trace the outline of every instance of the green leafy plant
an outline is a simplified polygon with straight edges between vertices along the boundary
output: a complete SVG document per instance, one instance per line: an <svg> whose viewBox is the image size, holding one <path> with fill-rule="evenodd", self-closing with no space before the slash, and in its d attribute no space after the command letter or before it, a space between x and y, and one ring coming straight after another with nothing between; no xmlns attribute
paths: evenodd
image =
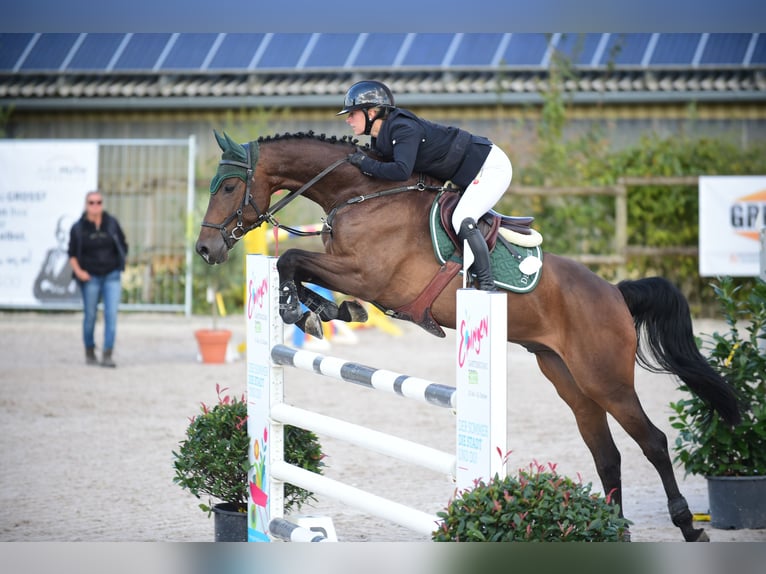
<svg viewBox="0 0 766 574"><path fill-rule="evenodd" d="M680 431L674 445L675 461L682 464L687 474L707 476L753 476L766 474L766 354L763 345L766 340L766 283L758 280L746 295L741 293L742 285L736 286L731 277L719 278L719 285L712 285L730 330L722 334L717 332L701 341L701 349L709 351L708 363L731 384L739 398L742 414L742 422L734 427L728 425L700 399L693 395L670 404L675 414L670 416L672 427ZM739 325L746 322L745 333L741 333ZM683 384L680 390L689 391Z"/></svg>
<svg viewBox="0 0 766 574"><path fill-rule="evenodd" d="M173 451L175 474L173 481L199 498L204 494L223 502L234 504L240 512L247 512L248 486L248 471L251 465L248 458L249 440L247 429L247 404L244 398L233 397L225 394L227 389L216 385L218 403L211 408L201 403L201 414L191 417L185 438L177 451ZM313 472L322 474L323 456L318 438L314 433L297 427L285 425L284 457L287 462ZM284 484L284 512L299 508L309 500L315 500L313 493L290 484ZM200 504L201 510L210 513L213 502L209 500L209 504Z"/></svg>
<svg viewBox="0 0 766 574"><path fill-rule="evenodd" d="M584 485L556 472L556 465L549 463L547 467L533 461L527 469L520 469L517 476L508 476L502 479L497 476L488 483L478 482L474 488L463 490L438 516L443 520L432 536L433 541L465 541L488 542L525 541L628 541L629 520L619 516L620 507L612 502L609 495L605 497L590 492L591 483Z"/></svg>

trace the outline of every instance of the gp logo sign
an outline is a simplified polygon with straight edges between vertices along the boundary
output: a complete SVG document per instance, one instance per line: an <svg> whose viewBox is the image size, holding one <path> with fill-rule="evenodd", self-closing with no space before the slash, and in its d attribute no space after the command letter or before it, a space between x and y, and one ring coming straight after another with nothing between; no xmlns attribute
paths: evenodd
<svg viewBox="0 0 766 574"><path fill-rule="evenodd" d="M461 338L458 350L458 363L460 367L464 366L469 356L473 354L477 356L481 354L482 343L489 335L489 317L485 316L477 321L473 321L469 318L462 319L459 326L458 332Z"/></svg>
<svg viewBox="0 0 766 574"><path fill-rule="evenodd" d="M736 234L749 239L759 241L760 230L766 226L766 188L757 192L736 198L730 208L730 223Z"/></svg>

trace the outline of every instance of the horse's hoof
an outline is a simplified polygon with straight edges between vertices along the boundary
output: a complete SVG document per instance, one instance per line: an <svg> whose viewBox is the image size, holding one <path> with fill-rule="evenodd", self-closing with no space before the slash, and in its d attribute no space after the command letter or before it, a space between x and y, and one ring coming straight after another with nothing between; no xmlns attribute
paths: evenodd
<svg viewBox="0 0 766 574"><path fill-rule="evenodd" d="M341 303L338 310L338 319L345 322L366 322L368 319L368 314L365 308L356 300L346 300Z"/></svg>
<svg viewBox="0 0 766 574"><path fill-rule="evenodd" d="M707 534L704 529L696 529L692 532L697 535L695 538L688 541L695 542L711 542Z"/></svg>
<svg viewBox="0 0 766 574"><path fill-rule="evenodd" d="M316 313L310 311L306 311L299 320L295 322L296 327L300 328L305 333L319 339L323 339L323 330L321 321Z"/></svg>

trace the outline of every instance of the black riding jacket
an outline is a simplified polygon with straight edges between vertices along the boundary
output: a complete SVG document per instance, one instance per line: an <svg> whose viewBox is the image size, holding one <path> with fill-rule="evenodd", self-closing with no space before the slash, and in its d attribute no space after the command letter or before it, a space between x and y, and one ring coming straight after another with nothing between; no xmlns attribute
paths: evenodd
<svg viewBox="0 0 766 574"><path fill-rule="evenodd" d="M467 187L479 171L489 153L492 142L486 138L473 135L459 128L440 125L420 118L408 110L395 108L383 122L377 137L372 138L371 143L374 150L381 155L384 161L377 161L368 157L361 162L361 170L371 176L394 181L403 181L409 179L413 173L423 173L444 181L450 180L461 188Z"/></svg>

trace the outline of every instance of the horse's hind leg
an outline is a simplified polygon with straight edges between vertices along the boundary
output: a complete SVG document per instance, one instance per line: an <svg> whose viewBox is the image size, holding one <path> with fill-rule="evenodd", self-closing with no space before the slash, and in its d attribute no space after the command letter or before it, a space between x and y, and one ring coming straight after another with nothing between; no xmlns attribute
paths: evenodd
<svg viewBox="0 0 766 574"><path fill-rule="evenodd" d="M580 433L592 456L605 493L620 507L620 516L622 516L621 465L621 456L614 442L608 423L605 410L581 391L577 386L568 368L557 354L551 351L536 352L538 364L542 372L554 385L558 394L572 410Z"/></svg>
<svg viewBox="0 0 766 574"><path fill-rule="evenodd" d="M605 493L620 505L622 516L621 458L613 440L606 416L607 410L638 444L647 458L654 466L661 478L668 500L668 507L674 525L680 528L686 541L708 541L704 530L693 528L692 515L684 498L679 491L668 452L666 435L651 423L644 412L632 387L629 393L602 395L598 402L585 395L575 382L569 370L559 356L552 352L538 352L537 359L541 370L553 383L558 393L573 411L581 435L592 455Z"/></svg>
<svg viewBox="0 0 766 574"><path fill-rule="evenodd" d="M668 508L673 524L681 530L685 540L689 542L697 541L702 542L709 540L703 529L694 529L693 524L693 517L689 509L687 502L680 492L673 469L668 449L667 439L664 433L653 424L646 415L641 406L637 396L631 387L630 393L625 393L620 397L610 397L609 402L605 406L608 411L637 443L646 457L656 469L661 479L668 501Z"/></svg>

